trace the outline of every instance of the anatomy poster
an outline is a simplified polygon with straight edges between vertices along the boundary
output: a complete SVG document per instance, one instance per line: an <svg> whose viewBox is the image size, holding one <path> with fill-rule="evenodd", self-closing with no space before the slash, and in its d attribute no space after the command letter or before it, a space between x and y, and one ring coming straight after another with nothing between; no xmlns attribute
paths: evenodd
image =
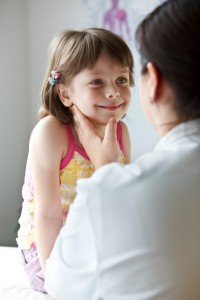
<svg viewBox="0 0 200 300"><path fill-rule="evenodd" d="M108 29L114 32L120 36L128 43L130 47L134 47L134 34L136 26L143 16L145 15L162 2L165 0L94 0L82 0L85 7L85 23L87 27L100 27Z"/></svg>

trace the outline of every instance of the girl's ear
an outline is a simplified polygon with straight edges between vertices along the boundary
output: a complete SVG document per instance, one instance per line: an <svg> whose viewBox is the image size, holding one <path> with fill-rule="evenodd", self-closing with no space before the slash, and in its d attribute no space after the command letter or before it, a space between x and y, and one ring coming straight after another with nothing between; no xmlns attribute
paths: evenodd
<svg viewBox="0 0 200 300"><path fill-rule="evenodd" d="M161 77L157 68L152 62L149 62L147 65L147 70L149 74L149 97L152 103L153 102L157 102L159 98L160 94L162 91L162 86Z"/></svg>
<svg viewBox="0 0 200 300"><path fill-rule="evenodd" d="M57 92L61 101L66 107L70 107L73 104L70 97L70 91L69 87L67 87L63 84L59 84L55 87L57 88Z"/></svg>

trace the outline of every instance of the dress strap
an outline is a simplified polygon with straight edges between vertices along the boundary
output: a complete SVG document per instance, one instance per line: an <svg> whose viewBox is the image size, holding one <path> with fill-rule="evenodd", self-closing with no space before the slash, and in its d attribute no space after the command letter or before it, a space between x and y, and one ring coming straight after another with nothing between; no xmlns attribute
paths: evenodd
<svg viewBox="0 0 200 300"><path fill-rule="evenodd" d="M72 130L71 125L72 124L67 124L65 125L68 141L68 148L66 156L62 159L60 166L60 169L62 169L69 163L73 156L75 149L75 144Z"/></svg>
<svg viewBox="0 0 200 300"><path fill-rule="evenodd" d="M68 141L68 144L71 145L73 144L74 146L74 141L72 129L70 124L66 124L66 129Z"/></svg>
<svg viewBox="0 0 200 300"><path fill-rule="evenodd" d="M123 154L125 154L124 149L123 139L122 132L122 126L120 120L117 124L117 137L120 148Z"/></svg>

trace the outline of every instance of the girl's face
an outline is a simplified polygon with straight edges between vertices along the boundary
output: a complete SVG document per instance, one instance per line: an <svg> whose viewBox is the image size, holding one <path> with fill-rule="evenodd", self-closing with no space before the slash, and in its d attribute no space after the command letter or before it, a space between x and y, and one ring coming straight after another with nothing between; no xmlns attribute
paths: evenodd
<svg viewBox="0 0 200 300"><path fill-rule="evenodd" d="M68 89L68 95L72 103L76 105L85 116L96 126L105 126L110 118L113 117L118 121L124 116L129 106L131 98L129 76L129 69L126 67L121 67L110 59L109 56L103 53L99 57L97 61L93 67L84 69L74 77Z"/></svg>

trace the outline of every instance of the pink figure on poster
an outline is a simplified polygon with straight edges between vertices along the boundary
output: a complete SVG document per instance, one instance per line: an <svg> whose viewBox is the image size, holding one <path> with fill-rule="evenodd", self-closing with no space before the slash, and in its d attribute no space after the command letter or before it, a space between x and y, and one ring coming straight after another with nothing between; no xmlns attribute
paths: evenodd
<svg viewBox="0 0 200 300"><path fill-rule="evenodd" d="M125 10L118 7L118 0L111 0L111 8L106 12L105 13L103 23L103 27L110 30L114 32L126 40L130 40L130 30L128 24L127 18L127 14Z"/></svg>

